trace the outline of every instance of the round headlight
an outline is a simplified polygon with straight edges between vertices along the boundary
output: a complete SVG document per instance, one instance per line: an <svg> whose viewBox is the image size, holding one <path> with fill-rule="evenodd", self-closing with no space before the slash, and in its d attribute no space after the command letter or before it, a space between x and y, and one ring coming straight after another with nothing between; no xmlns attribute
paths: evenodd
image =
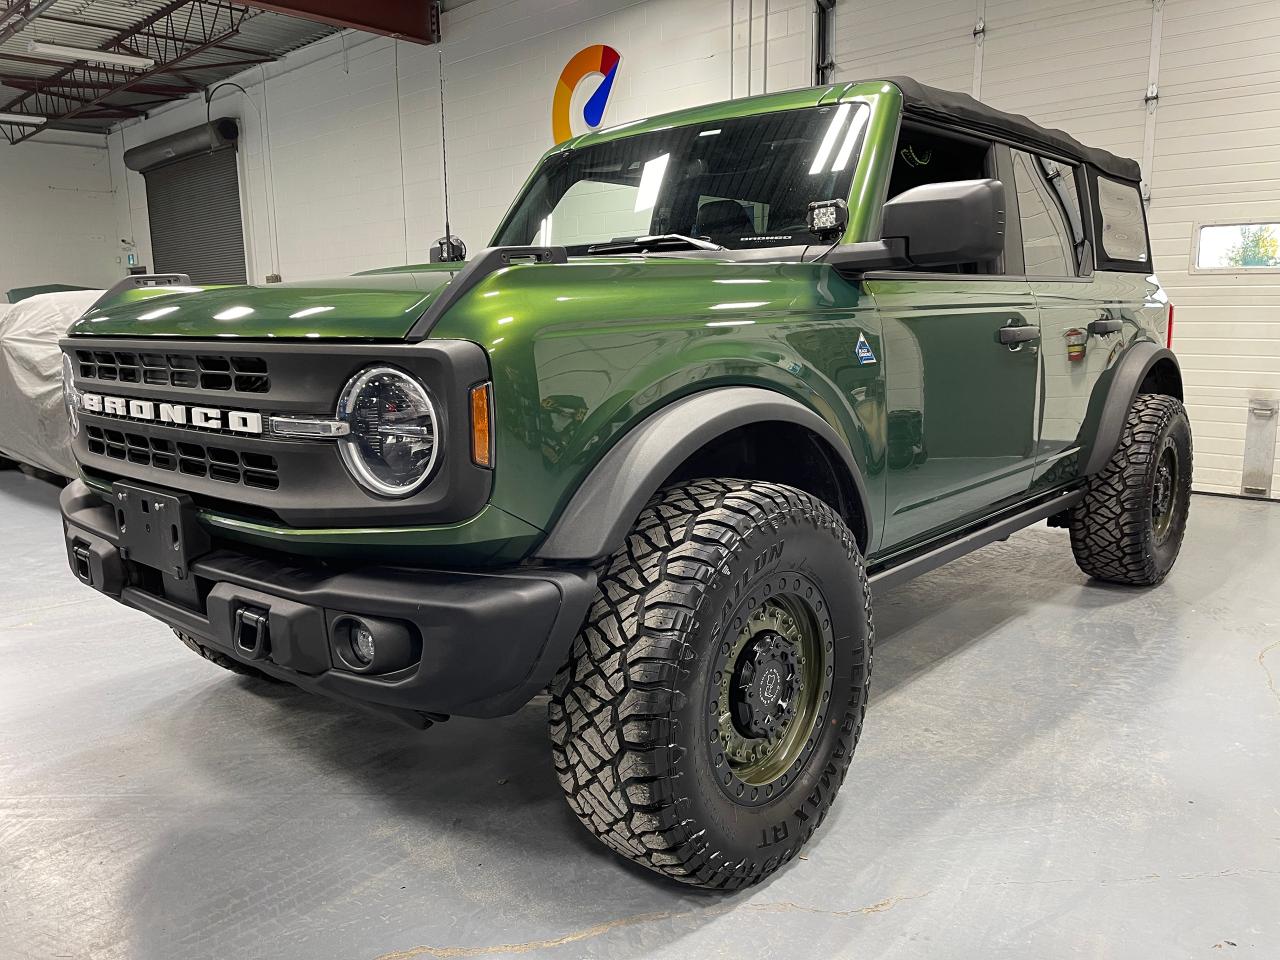
<svg viewBox="0 0 1280 960"><path fill-rule="evenodd" d="M419 489L430 475L438 456L438 423L435 410L423 385L404 371L388 366L367 367L351 379L341 393L336 417L349 426L349 433L339 440L339 449L349 472L367 490L384 497L406 497Z"/></svg>
<svg viewBox="0 0 1280 960"><path fill-rule="evenodd" d="M62 371L63 399L72 437L79 436L80 424L78 416L78 397L74 382L74 371L73 364L69 356L64 353L62 357Z"/></svg>

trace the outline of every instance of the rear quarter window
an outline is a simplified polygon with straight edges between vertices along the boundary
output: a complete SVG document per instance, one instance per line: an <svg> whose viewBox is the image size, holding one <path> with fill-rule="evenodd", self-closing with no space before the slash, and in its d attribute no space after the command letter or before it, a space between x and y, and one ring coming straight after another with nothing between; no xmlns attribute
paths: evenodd
<svg viewBox="0 0 1280 960"><path fill-rule="evenodd" d="M1138 188L1134 185L1099 176L1094 180L1098 208L1099 264L1105 267L1148 270L1150 266L1149 246L1142 199Z"/></svg>

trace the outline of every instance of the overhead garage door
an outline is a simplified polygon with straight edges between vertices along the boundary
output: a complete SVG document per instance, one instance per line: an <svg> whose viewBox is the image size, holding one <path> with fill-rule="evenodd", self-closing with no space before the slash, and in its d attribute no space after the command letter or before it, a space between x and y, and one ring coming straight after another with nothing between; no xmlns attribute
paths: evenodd
<svg viewBox="0 0 1280 960"><path fill-rule="evenodd" d="M1191 268L1197 228L1207 222L1280 223L1280 11L1275 0L1236 4L1200 0L927 0L837 3L834 44L838 80L906 74L936 85L972 92L991 104L1066 130L1086 142L1142 161L1150 198L1148 211L1157 271L1176 307L1175 345L1181 360L1196 444L1195 489L1227 493L1242 493L1250 402L1280 400L1280 268L1206 273ZM1280 497L1280 459L1265 445L1269 496Z"/></svg>
<svg viewBox="0 0 1280 960"><path fill-rule="evenodd" d="M1190 268L1194 233L1205 222L1232 220L1239 222L1280 221L1280 5L1274 2L1226 4L1194 0L1169 0L1164 4L1150 215L1156 267L1176 306L1175 341L1187 382L1187 401L1195 432L1196 488L1223 493L1241 493L1251 399L1280 399L1280 271L1201 273ZM1270 496L1280 495L1272 450ZM1270 424L1255 419L1255 429L1266 431Z"/></svg>
<svg viewBox="0 0 1280 960"><path fill-rule="evenodd" d="M935 0L931 2L904 2L900 0L879 0L861 2L837 1L834 10L833 58L836 64L835 79L872 79L894 75L910 76L923 83L954 90L970 91L974 66L974 39L975 11L974 0Z"/></svg>
<svg viewBox="0 0 1280 960"><path fill-rule="evenodd" d="M247 278L236 151L232 147L203 152L145 171L152 252L155 271L188 274L195 283L245 283Z"/></svg>

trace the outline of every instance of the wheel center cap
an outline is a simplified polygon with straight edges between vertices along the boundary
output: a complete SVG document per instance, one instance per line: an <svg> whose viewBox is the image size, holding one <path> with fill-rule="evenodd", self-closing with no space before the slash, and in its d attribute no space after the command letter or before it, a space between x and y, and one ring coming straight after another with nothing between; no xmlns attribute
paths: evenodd
<svg viewBox="0 0 1280 960"><path fill-rule="evenodd" d="M791 640L771 630L766 630L757 635L744 651L734 672L731 687L731 698L734 720L741 734L749 738L766 740L780 736L792 718L798 685L798 654Z"/></svg>
<svg viewBox="0 0 1280 960"><path fill-rule="evenodd" d="M764 672L760 681L760 698L766 704L772 704L776 702L781 691L782 679L780 670L775 666L770 666Z"/></svg>

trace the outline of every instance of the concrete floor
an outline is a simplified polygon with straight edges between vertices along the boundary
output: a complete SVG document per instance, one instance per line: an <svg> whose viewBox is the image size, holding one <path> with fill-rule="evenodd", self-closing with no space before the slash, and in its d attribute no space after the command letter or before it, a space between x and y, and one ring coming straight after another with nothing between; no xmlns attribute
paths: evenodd
<svg viewBox="0 0 1280 960"><path fill-rule="evenodd" d="M287 688L242 680L194 657L160 625L83 589L65 569L54 488L12 472L0 474L0 539L8 556L0 597L0 958L401 960L438 957L785 958L1276 958L1280 945L1280 506L1196 496L1183 558L1164 587L1145 593L1090 584L1074 568L1063 531L1034 528L880 598L873 701L863 742L834 812L801 861L747 894L728 898L687 891L621 863L582 831L563 804L548 760L540 703L501 721L455 720L418 735Z"/></svg>

